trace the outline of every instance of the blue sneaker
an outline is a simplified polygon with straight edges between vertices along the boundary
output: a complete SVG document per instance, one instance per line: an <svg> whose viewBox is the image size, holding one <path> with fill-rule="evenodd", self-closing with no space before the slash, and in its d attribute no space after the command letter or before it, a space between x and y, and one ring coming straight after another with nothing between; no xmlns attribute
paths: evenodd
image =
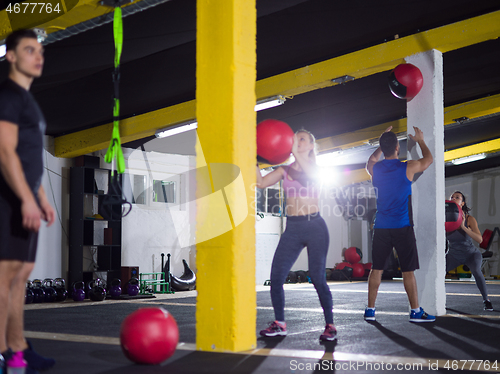
<svg viewBox="0 0 500 374"><path fill-rule="evenodd" d="M423 309L424 308L420 307L420 311L416 313L413 311L411 311L410 316L410 322L418 323L425 322L434 322L436 318L435 316L427 314Z"/></svg>
<svg viewBox="0 0 500 374"><path fill-rule="evenodd" d="M372 309L366 308L364 313L364 317L365 321L375 321L375 308Z"/></svg>

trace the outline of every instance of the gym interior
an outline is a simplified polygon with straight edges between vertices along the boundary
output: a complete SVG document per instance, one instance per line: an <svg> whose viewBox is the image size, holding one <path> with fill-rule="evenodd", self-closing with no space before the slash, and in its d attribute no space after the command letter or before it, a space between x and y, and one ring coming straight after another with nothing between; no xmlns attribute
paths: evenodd
<svg viewBox="0 0 500 374"><path fill-rule="evenodd" d="M25 308L25 335L41 354L57 359L50 373L227 373L412 372L439 371L500 372L500 230L500 72L500 6L497 1L364 2L317 0L173 0L110 2L61 0L62 12L35 16L12 12L2 3L0 41L15 28L36 28L45 47L44 75L33 83L31 90L47 120L43 186L57 213L56 224L40 231L36 264L30 280L62 285L69 293L65 301L28 303ZM255 189L256 124L271 117L285 122L295 131L304 128L316 135L321 179L320 211L328 226L330 239L325 276L330 276L349 248L359 248L359 263L370 263L376 193L364 168L368 158L378 146L378 136L391 125L401 143L400 160L419 158L409 136L418 125L434 156L434 164L413 183L413 209L421 267L416 273L422 307L438 317L434 324L408 324L408 303L395 256L386 270L377 301L377 323L362 320L367 300L367 275L329 280L339 340L320 344L318 337L325 325L315 289L307 280L307 252L303 250L285 287L287 338L261 338L257 333L275 318L269 294L269 274L274 251L286 224L283 190L279 183L264 190ZM444 203L456 189L466 194L484 240L480 248L483 255L482 269L494 311L485 311L473 277L465 266L445 273ZM128 360L120 345L121 323L137 309L162 306L177 321L180 339L172 356L156 365L141 365ZM119 179L126 204L106 210L102 203L110 193L116 162L105 162L113 127L113 102L118 87L121 104L119 129L126 170ZM408 100L393 96L387 78L399 64L413 63L423 72L424 84L420 92ZM122 8L123 42L119 79L114 62L113 12L117 4ZM105 298L74 300L72 296L99 279L107 293ZM162 138L163 131L195 124L198 128ZM8 63L0 61L1 81L8 75ZM254 107L275 100L281 105L265 109ZM123 292L112 298L110 290L119 283ZM277 166L260 163L263 175Z"/></svg>

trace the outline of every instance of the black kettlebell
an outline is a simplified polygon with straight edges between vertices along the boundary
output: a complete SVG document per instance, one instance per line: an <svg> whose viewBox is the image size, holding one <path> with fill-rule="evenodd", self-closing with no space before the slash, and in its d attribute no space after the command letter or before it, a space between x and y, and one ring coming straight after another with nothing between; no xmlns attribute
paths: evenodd
<svg viewBox="0 0 500 374"><path fill-rule="evenodd" d="M45 302L52 302L56 301L57 294L54 288L53 287L53 283L54 283L53 279L47 278L42 282L42 290L43 288L45 294L44 299Z"/></svg>
<svg viewBox="0 0 500 374"><path fill-rule="evenodd" d="M89 298L93 301L102 301L105 299L106 293L106 289L105 289L103 281L101 279L97 278L97 279L93 280L88 283L89 293Z"/></svg>
<svg viewBox="0 0 500 374"><path fill-rule="evenodd" d="M55 278L54 281L53 285L55 289L56 293L56 301L57 301L61 302L66 300L68 295L65 284L65 280L62 278Z"/></svg>
<svg viewBox="0 0 500 374"><path fill-rule="evenodd" d="M30 280L28 280L26 286L25 300L25 304L30 304L33 302L34 296L32 289L33 284L32 283Z"/></svg>
<svg viewBox="0 0 500 374"><path fill-rule="evenodd" d="M43 289L42 288L42 282L40 279L36 279L32 281L33 288L32 286L33 298L33 303L43 303L45 298L45 293Z"/></svg>

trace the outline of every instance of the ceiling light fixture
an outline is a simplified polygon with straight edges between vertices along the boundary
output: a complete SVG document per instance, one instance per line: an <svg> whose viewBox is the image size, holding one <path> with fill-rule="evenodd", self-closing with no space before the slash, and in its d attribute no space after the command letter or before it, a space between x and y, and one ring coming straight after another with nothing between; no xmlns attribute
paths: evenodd
<svg viewBox="0 0 500 374"><path fill-rule="evenodd" d="M271 97L260 100L258 100L256 105L255 106L254 110L257 111L268 109L274 107L281 105L286 101L285 97L281 95Z"/></svg>
<svg viewBox="0 0 500 374"><path fill-rule="evenodd" d="M480 160L486 158L486 154L484 153L480 153L482 154L477 154L460 158L452 160L451 162L455 165L458 165L471 162Z"/></svg>
<svg viewBox="0 0 500 374"><path fill-rule="evenodd" d="M184 132L192 130L197 129L197 120L192 120L174 126L162 129L156 131L155 136L158 138L162 138L178 134ZM271 97L261 100L259 100L255 106L255 111L259 111L281 105L286 101L285 97L281 95L276 95L278 96Z"/></svg>
<svg viewBox="0 0 500 374"><path fill-rule="evenodd" d="M41 43L47 38L47 34L45 30L40 28L33 28L33 31L36 33L38 42Z"/></svg>
<svg viewBox="0 0 500 374"><path fill-rule="evenodd" d="M188 131L197 129L197 123L196 119L191 121L185 122L177 125L173 127L169 127L164 129L157 130L155 134L156 138L163 138L171 136L182 133Z"/></svg>
<svg viewBox="0 0 500 374"><path fill-rule="evenodd" d="M6 45L4 44L0 44L0 58L3 58L6 54Z"/></svg>

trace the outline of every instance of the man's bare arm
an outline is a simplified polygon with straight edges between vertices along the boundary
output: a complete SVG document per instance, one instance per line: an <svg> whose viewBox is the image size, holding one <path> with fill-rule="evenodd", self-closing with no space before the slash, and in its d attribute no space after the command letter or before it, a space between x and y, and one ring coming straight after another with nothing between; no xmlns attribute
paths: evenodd
<svg viewBox="0 0 500 374"><path fill-rule="evenodd" d="M18 142L18 126L10 122L4 121L0 121L0 171L8 185L21 201L21 211L23 219L23 227L28 230L34 231L38 231L40 225L41 213L35 198L27 182L23 171L21 162L16 150Z"/></svg>

